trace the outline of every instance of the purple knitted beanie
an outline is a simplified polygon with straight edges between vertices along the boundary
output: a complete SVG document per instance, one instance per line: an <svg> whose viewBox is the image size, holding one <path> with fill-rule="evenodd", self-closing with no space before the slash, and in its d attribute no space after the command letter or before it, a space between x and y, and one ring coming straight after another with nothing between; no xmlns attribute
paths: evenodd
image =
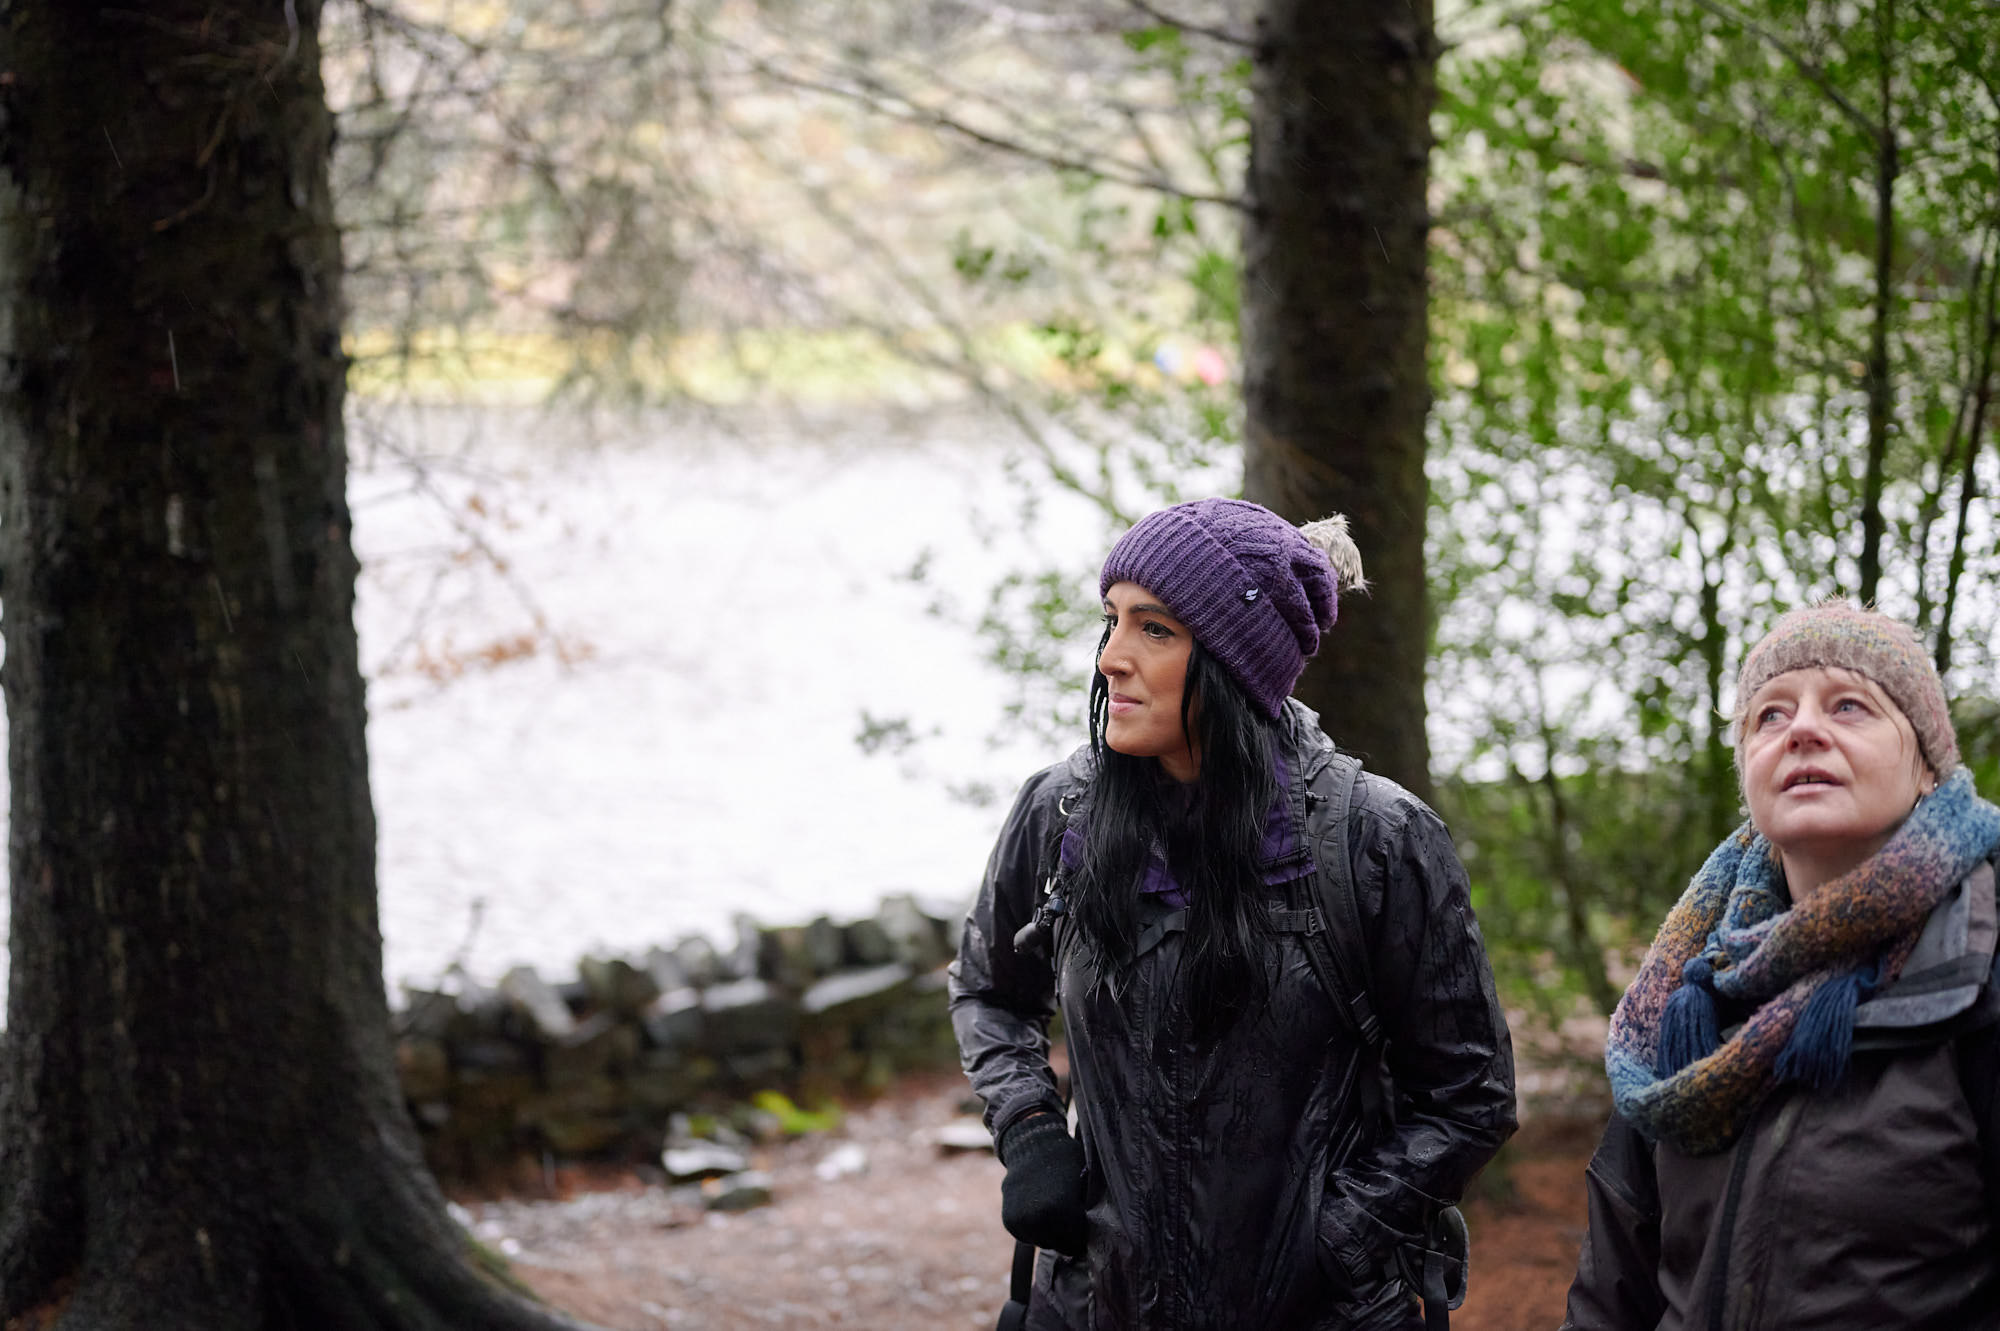
<svg viewBox="0 0 2000 1331"><path fill-rule="evenodd" d="M1161 599L1266 714L1274 718L1337 616L1336 597L1341 588L1364 589L1359 556L1346 533L1346 519L1336 516L1300 529L1257 503L1212 497L1150 513L1118 539L1102 567L1100 594L1122 580L1133 582Z"/></svg>
<svg viewBox="0 0 2000 1331"><path fill-rule="evenodd" d="M1734 721L1738 731L1736 747L1739 771L1742 763L1745 712L1757 690L1780 673L1815 667L1840 667L1861 674L1879 686L1903 713L1912 726L1922 756L1940 782L1959 766L1960 755L1947 703L1937 672L1913 632L1903 624L1877 612L1836 601L1789 612L1747 654L1739 675Z"/></svg>

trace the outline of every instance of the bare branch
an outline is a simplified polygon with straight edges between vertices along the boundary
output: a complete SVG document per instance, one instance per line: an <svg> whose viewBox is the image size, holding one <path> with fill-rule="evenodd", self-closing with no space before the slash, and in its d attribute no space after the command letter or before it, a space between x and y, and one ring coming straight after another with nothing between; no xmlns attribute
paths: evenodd
<svg viewBox="0 0 2000 1331"><path fill-rule="evenodd" d="M1225 44L1246 49L1255 49L1256 43L1252 38L1220 28L1201 25L1168 14L1146 0L1126 0L1133 9L1158 22L1176 29Z"/></svg>
<svg viewBox="0 0 2000 1331"><path fill-rule="evenodd" d="M1932 26L1932 36L1945 43L1962 62L1963 68L1980 83L1996 113L2000 113L2000 89L1980 52L1968 47L1961 39L1957 24L1947 23L1929 4L1917 3L1916 9Z"/></svg>
<svg viewBox="0 0 2000 1331"><path fill-rule="evenodd" d="M1111 30L1111 22L1102 16L1089 14L1060 14L1016 8L1008 5L991 3L980 6L992 26L1003 31L1040 34L1053 33L1101 33Z"/></svg>
<svg viewBox="0 0 2000 1331"><path fill-rule="evenodd" d="M1825 276L1812 243L1811 228L1796 173L1781 138L1766 117L1762 99L1753 101L1753 114L1762 139L1770 148L1782 181L1795 236L1798 245L1805 290L1815 328L1822 341L1837 348L1842 347L1837 326L1827 311L1823 288Z"/></svg>
<svg viewBox="0 0 2000 1331"><path fill-rule="evenodd" d="M1845 96L1821 67L1807 58L1785 39L1747 16L1736 12L1718 0L1695 0L1696 4L1727 22L1737 25L1778 52L1817 90L1842 112L1858 129L1879 142L1887 132L1886 126L1877 123Z"/></svg>
<svg viewBox="0 0 2000 1331"><path fill-rule="evenodd" d="M1054 482L1090 502L1114 522L1130 523L1133 516L1121 511L1107 490L1094 486L1062 459L1053 442L1015 397L999 390L980 369L984 363L971 334L937 299L934 290L873 232L859 224L823 188L791 175L792 184L810 200L817 212L861 251L869 253L902 292L950 338L957 356L945 357L913 345L894 328L852 312L849 317L870 331L886 348L920 366L947 373L965 384L988 406L1009 419L1033 447ZM762 136L738 125L725 114L720 120L756 158L770 162Z"/></svg>
<svg viewBox="0 0 2000 1331"><path fill-rule="evenodd" d="M929 127L997 152L1061 170L1075 171L1103 181L1195 202L1245 210L1248 206L1242 196L1188 189L1158 173L1132 163L1093 160L1043 148L965 123L947 112L919 104L897 90L857 74L854 87L784 69L740 47L733 48L759 73L784 87L849 101L885 118Z"/></svg>

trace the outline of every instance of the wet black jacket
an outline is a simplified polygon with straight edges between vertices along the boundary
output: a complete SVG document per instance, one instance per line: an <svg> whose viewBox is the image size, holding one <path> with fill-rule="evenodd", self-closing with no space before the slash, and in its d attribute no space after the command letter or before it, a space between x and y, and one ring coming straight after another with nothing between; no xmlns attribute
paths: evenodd
<svg viewBox="0 0 2000 1331"><path fill-rule="evenodd" d="M1216 1043L1196 1044L1175 981L1182 936L1163 906L1115 993L1088 994L1075 968L1076 948L1059 948L1061 964L1015 952L1011 939L1029 916L1062 819L1057 801L1089 780L1089 754L1082 752L1028 780L998 840L950 975L950 1002L963 1062L996 1137L1027 1112L1062 1108L1048 1060L1047 1023L1060 991L1081 1137L1087 1163L1089 1250L1083 1261L1042 1254L1030 1326L1079 1329L1256 1327L1258 1331L1364 1331L1420 1325L1412 1295L1395 1275L1393 1253L1490 1158L1515 1127L1512 1050L1460 865L1443 824L1421 801L1390 781L1364 773L1356 786L1346 836L1394 1086L1391 1123L1364 1124L1365 1049L1341 1022L1298 933L1276 933L1271 944L1271 1003ZM1283 719L1291 810L1304 847L1320 846L1325 804L1307 799L1306 784L1333 754L1311 711L1291 702ZM1301 911L1313 902L1309 875L1272 889L1274 909Z"/></svg>
<svg viewBox="0 0 2000 1331"><path fill-rule="evenodd" d="M1994 1219L2000 1194L1999 996L1991 985L1995 936L1994 870L1986 864L1936 907L1898 981L1856 1009L1853 1057L1846 1078L1824 1092L1782 1087L1755 1111L1744 1132L1727 1151L1699 1158L1648 1140L1615 1115L1587 1171L1590 1223L1569 1297L1565 1331L1987 1331L2000 1327L2000 1233Z"/></svg>

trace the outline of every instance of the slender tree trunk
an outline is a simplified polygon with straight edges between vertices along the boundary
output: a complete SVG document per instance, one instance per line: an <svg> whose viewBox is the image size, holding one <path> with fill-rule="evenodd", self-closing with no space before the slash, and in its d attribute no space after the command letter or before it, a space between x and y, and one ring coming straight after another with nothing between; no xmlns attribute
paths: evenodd
<svg viewBox="0 0 2000 1331"><path fill-rule="evenodd" d="M1374 587L1372 596L1343 598L1338 625L1298 690L1332 736L1385 774L1429 796L1424 678L1430 631L1425 575L1427 362L1427 171L1436 48L1430 0L1268 0L1260 17L1253 75L1253 116L1244 240L1245 495L1298 522L1345 512Z"/></svg>
<svg viewBox="0 0 2000 1331"><path fill-rule="evenodd" d="M1712 559L1703 551L1700 602L1701 635L1696 641L1703 662L1705 711L1699 798L1700 820L1694 834L1696 845L1717 844L1736 826L1741 799L1722 698L1725 681L1724 655L1728 638L1721 611L1721 574L1734 541L1738 514L1732 497L1728 533ZM1700 536L1690 521L1689 532L1699 549Z"/></svg>
<svg viewBox="0 0 2000 1331"><path fill-rule="evenodd" d="M1584 982L1586 992L1598 1011L1609 1015L1620 997L1620 991L1611 984L1602 953L1589 928L1589 897L1605 885L1593 883L1588 887L1578 882L1568 853L1573 825L1559 775L1554 771L1558 740L1549 722L1539 668L1536 675L1538 730L1544 747L1540 785L1550 807L1545 844L1550 881L1561 897L1566 939L1560 950Z"/></svg>
<svg viewBox="0 0 2000 1331"><path fill-rule="evenodd" d="M1862 498L1862 548L1859 555L1860 597L1865 604L1876 600L1881 571L1881 549L1885 526L1882 504L1893 394L1887 335L1894 316L1893 265L1895 230L1894 185L1899 172L1898 142L1894 127L1892 93L1893 0L1877 0L1876 16L1881 114L1877 135L1875 288L1873 325L1867 369L1868 435Z"/></svg>
<svg viewBox="0 0 2000 1331"><path fill-rule="evenodd" d="M1972 293L1972 303L1980 315L1980 350L1974 375L1973 402L1965 437L1965 454L1959 482L1953 543L1949 558L1933 661L1941 675L1951 669L1953 654L1953 620L1967 558L1966 553L1971 506L1978 493L1977 468L1984 429L1992 399L1996 343L2000 343L2000 262L1996 262L1986 277L1983 307L1978 290Z"/></svg>
<svg viewBox="0 0 2000 1331"><path fill-rule="evenodd" d="M11 787L12 965L0 1076L0 1319L39 1310L57 1328L557 1327L562 1324L479 1271L426 1174L393 1077L382 979L342 429L339 256L326 175L332 128L320 80L316 1L170 0L125 7L65 0L0 4L0 366L0 544Z"/></svg>

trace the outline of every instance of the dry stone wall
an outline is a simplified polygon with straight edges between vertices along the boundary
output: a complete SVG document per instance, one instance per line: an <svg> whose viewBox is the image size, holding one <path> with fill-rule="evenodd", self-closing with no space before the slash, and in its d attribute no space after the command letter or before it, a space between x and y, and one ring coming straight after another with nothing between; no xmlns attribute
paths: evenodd
<svg viewBox="0 0 2000 1331"><path fill-rule="evenodd" d="M901 1072L950 1064L957 1059L944 994L944 967L956 949L961 918L930 915L910 896L893 896L867 919L839 925L824 917L800 926L766 926L742 917L727 949L696 935L633 957L583 958L573 979L553 984L528 967L516 968L490 987L463 981L428 989L406 988L394 1022L399 1076L432 1168L448 1180L493 1177L523 1161L657 1153L674 1114L722 1108L769 1089L807 1105L830 1095L879 1089Z"/></svg>

